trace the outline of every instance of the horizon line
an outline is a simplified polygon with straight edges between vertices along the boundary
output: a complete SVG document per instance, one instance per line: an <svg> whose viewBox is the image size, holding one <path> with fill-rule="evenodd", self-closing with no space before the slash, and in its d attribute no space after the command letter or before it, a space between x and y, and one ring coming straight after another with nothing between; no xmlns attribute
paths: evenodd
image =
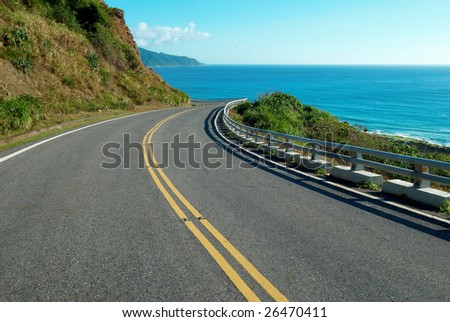
<svg viewBox="0 0 450 322"><path fill-rule="evenodd" d="M366 63L350 64L328 63L201 63L201 65L185 66L153 66L156 67L194 67L217 66L343 66L343 67L347 66L374 67L450 67L450 63L448 64L398 64L394 63L382 64L374 64Z"/></svg>

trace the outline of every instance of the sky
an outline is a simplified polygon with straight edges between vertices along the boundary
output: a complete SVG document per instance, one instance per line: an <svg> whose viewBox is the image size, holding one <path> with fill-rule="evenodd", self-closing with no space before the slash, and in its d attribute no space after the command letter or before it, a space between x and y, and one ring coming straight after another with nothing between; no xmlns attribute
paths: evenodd
<svg viewBox="0 0 450 322"><path fill-rule="evenodd" d="M108 5L125 10L125 20L139 46L153 51L192 57L206 64L369 64L450 65L450 0L104 0Z"/></svg>

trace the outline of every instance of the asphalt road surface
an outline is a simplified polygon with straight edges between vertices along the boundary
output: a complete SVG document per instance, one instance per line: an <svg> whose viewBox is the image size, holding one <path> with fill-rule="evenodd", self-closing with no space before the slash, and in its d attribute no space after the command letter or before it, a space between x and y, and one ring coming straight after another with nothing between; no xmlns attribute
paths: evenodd
<svg viewBox="0 0 450 322"><path fill-rule="evenodd" d="M450 226L369 199L349 191L329 186L305 176L291 173L258 163L248 155L227 149L213 127L217 106L163 110L136 115L91 127L56 139L0 162L0 301L246 301L450 301ZM0 158L14 152L4 151Z"/></svg>

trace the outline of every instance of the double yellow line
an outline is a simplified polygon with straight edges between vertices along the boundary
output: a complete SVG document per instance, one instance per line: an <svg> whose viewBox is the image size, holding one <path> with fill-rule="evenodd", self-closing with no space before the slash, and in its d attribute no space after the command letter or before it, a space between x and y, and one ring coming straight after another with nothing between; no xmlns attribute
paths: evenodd
<svg viewBox="0 0 450 322"><path fill-rule="evenodd" d="M268 294L276 301L285 302L289 300L266 278L205 218L204 218L198 210L183 196L166 175L163 170L159 168L153 152L151 142L154 134L164 123L177 116L191 110L181 112L177 113L162 120L151 129L144 137L142 142L144 159L147 168L153 180L168 202L171 207L191 232L199 241L245 298L249 301L257 302L261 300L217 249L190 219L180 207L168 189L175 195L179 202L185 206L196 220L197 224L200 223L229 253ZM167 189L160 179L161 178L167 186Z"/></svg>

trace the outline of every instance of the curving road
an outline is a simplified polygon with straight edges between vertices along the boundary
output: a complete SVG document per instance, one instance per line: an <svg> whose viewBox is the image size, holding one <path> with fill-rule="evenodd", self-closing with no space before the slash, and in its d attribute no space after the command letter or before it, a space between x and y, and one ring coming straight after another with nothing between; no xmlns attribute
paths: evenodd
<svg viewBox="0 0 450 322"><path fill-rule="evenodd" d="M450 235L448 226L365 198L357 194L325 185L306 176L296 175L256 163L247 155L224 149L225 143L212 126L217 106L163 110L136 115L91 127L56 139L0 162L0 301L257 301L450 301L449 245ZM0 158L14 152L5 151ZM112 164L120 159L120 165Z"/></svg>

